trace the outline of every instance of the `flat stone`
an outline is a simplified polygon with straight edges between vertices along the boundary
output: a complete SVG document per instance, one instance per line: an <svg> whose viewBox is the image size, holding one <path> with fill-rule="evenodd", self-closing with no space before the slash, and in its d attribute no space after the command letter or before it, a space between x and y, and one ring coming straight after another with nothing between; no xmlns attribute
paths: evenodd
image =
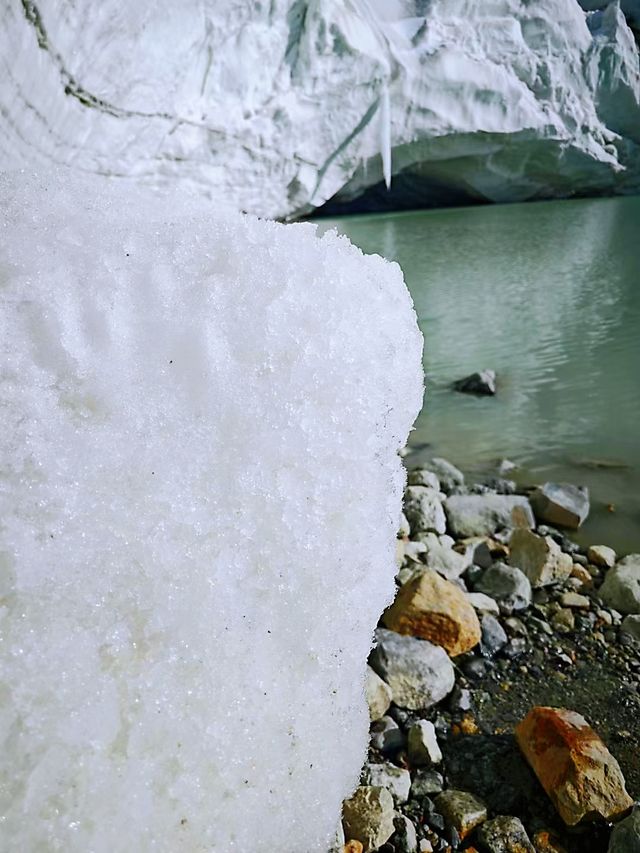
<svg viewBox="0 0 640 853"><path fill-rule="evenodd" d="M404 803L408 799L411 786L411 777L408 770L396 766L388 762L383 763L372 763L365 765L362 775L362 781L363 785L386 788L391 794L396 804Z"/></svg>
<svg viewBox="0 0 640 853"><path fill-rule="evenodd" d="M606 573L605 579L599 591L600 596L607 605L623 614L640 614L640 554L633 554L626 557Z"/></svg>
<svg viewBox="0 0 640 853"><path fill-rule="evenodd" d="M424 464L423 467L433 472L438 478L442 490L447 494L454 489L464 485L464 475L459 469L446 459L438 457L434 457Z"/></svg>
<svg viewBox="0 0 640 853"><path fill-rule="evenodd" d="M522 823L519 818L510 816L499 816L482 824L477 836L480 849L486 853L537 853L530 840Z"/></svg>
<svg viewBox="0 0 640 853"><path fill-rule="evenodd" d="M369 710L370 720L377 720L385 715L391 703L392 697L391 689L370 666L367 666L365 678L365 694Z"/></svg>
<svg viewBox="0 0 640 853"><path fill-rule="evenodd" d="M559 545L549 536L542 537L526 529L517 529L512 534L509 544L510 549L509 564L522 570L531 583L532 587L537 588L563 581L570 576L573 566L573 561L570 555L563 553Z"/></svg>
<svg viewBox="0 0 640 853"><path fill-rule="evenodd" d="M476 611L498 615L500 611L498 604L492 597L480 592L471 592L467 594L467 600L469 601Z"/></svg>
<svg viewBox="0 0 640 853"><path fill-rule="evenodd" d="M633 615L629 615L624 618L621 625L622 632L632 637L640 643L640 614L635 614Z"/></svg>
<svg viewBox="0 0 640 853"><path fill-rule="evenodd" d="M358 841L362 844L364 853L378 849L390 838L395 829L393 821L395 816L393 799L389 791L382 787L376 786L359 786L352 797L343 803L343 826L345 838Z"/></svg>
<svg viewBox="0 0 640 853"><path fill-rule="evenodd" d="M429 487L437 492L440 492L440 482L436 473L426 468L418 468L408 472L408 485L417 485Z"/></svg>
<svg viewBox="0 0 640 853"><path fill-rule="evenodd" d="M520 569L501 563L496 563L486 570L476 585L476 590L488 595L497 601L502 611L508 613L525 609L531 604L532 596L531 584L529 580Z"/></svg>
<svg viewBox="0 0 640 853"><path fill-rule="evenodd" d="M591 602L589 598L576 592L566 592L561 595L560 600L560 604L564 607L574 609L589 609Z"/></svg>
<svg viewBox="0 0 640 853"><path fill-rule="evenodd" d="M481 495L451 495L443 502L449 528L457 538L492 536L498 529L524 527L531 528L535 526L535 520L529 503L525 497L490 493Z"/></svg>
<svg viewBox="0 0 640 853"><path fill-rule="evenodd" d="M412 821L407 817L403 815L398 815L394 820L395 833L392 837L391 842L393 846L394 853L417 853L418 849L418 843L416 830Z"/></svg>
<svg viewBox="0 0 640 853"><path fill-rule="evenodd" d="M481 624L481 642L480 646L481 654L486 657L492 657L505 646L508 640L506 632L496 617L491 614L486 614L482 617Z"/></svg>
<svg viewBox="0 0 640 853"><path fill-rule="evenodd" d="M462 840L477 826L487 820L487 809L484 803L477 797L470 793L460 790L450 789L443 792L436 797L435 802L436 808L444 817L447 825L455 829Z"/></svg>
<svg viewBox="0 0 640 853"><path fill-rule="evenodd" d="M442 760L442 753L439 746L434 725L432 722L425 720L418 720L409 730L407 736L407 743L409 760L412 766L426 766L440 763Z"/></svg>
<svg viewBox="0 0 640 853"><path fill-rule="evenodd" d="M404 500L404 512L411 528L412 535L421 532L433 531L437 533L446 533L446 520L439 492L425 486L417 485L407 487Z"/></svg>
<svg viewBox="0 0 640 853"><path fill-rule="evenodd" d="M459 578L469 566L470 562L466 555L461 554L451 548L450 537L438 536L430 531L426 533L418 533L417 537L424 550L422 560L427 566L434 569L445 578L452 580Z"/></svg>
<svg viewBox="0 0 640 853"><path fill-rule="evenodd" d="M516 726L515 735L520 748L564 822L571 826L585 820L601 819L612 822L626 813L634 803L625 788L625 781L620 767L603 742L582 716L571 710L537 706L533 708L524 720Z"/></svg>
<svg viewBox="0 0 640 853"><path fill-rule="evenodd" d="M587 558L589 562L597 566L605 568L613 568L615 565L617 557L616 552L610 547L602 545L592 545L587 552Z"/></svg>
<svg viewBox="0 0 640 853"><path fill-rule="evenodd" d="M623 819L614 827L610 837L608 853L640 853L640 806L636 805L630 815Z"/></svg>
<svg viewBox="0 0 640 853"><path fill-rule="evenodd" d="M452 656L462 654L477 645L480 640L480 624L475 611L460 588L442 577L434 569L426 568L416 574L399 589L395 600L382 617L386 627L396 632L422 638L442 647Z"/></svg>
<svg viewBox="0 0 640 853"><path fill-rule="evenodd" d="M377 629L376 636L377 646L372 650L370 663L372 667L391 688L394 703L402 708L417 710L430 707L440 701L451 692L455 681L453 665L444 649L427 641L401 635L391 630Z"/></svg>
<svg viewBox="0 0 640 853"><path fill-rule="evenodd" d="M496 372L490 369L484 369L454 382L452 387L458 392L480 395L496 395Z"/></svg>
<svg viewBox="0 0 640 853"><path fill-rule="evenodd" d="M419 769L414 774L411 786L410 795L411 799L418 799L442 792L444 785L443 777L439 772L429 769Z"/></svg>
<svg viewBox="0 0 640 853"><path fill-rule="evenodd" d="M548 482L536 489L530 497L530 502L537 519L550 524L576 529L582 524L589 514L589 494L587 488L569 484Z"/></svg>

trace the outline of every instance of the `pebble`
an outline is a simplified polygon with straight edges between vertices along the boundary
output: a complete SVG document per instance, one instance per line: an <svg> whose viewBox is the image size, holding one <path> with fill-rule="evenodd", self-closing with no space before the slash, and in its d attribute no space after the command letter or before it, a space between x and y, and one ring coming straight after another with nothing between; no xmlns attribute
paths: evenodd
<svg viewBox="0 0 640 853"><path fill-rule="evenodd" d="M386 627L401 634L406 634L423 639L442 647L453 657L468 651L479 643L481 635L480 623L474 609L461 589L441 576L433 569L426 568L416 574L400 588L393 603L384 614L383 621Z"/></svg>
<svg viewBox="0 0 640 853"><path fill-rule="evenodd" d="M477 836L481 849L487 853L537 853L522 823L517 817L507 816L499 816L482 824Z"/></svg>
<svg viewBox="0 0 640 853"><path fill-rule="evenodd" d="M479 798L472 794L461 790L450 789L443 792L436 797L435 802L436 807L443 816L447 825L455 829L462 840L477 826L487 819L487 809L484 803Z"/></svg>
<svg viewBox="0 0 640 853"><path fill-rule="evenodd" d="M602 545L594 545L589 548L587 552L587 558L590 563L600 567L609 569L614 567L616 562L617 556L615 550L609 547Z"/></svg>
<svg viewBox="0 0 640 853"><path fill-rule="evenodd" d="M490 568L486 570L476 585L476 590L485 593L497 601L502 611L508 613L525 609L531 604L532 596L531 583L520 569L501 563L494 563Z"/></svg>
<svg viewBox="0 0 640 853"><path fill-rule="evenodd" d="M424 797L439 793L443 790L444 785L443 776L437 771L430 769L418 769L414 774L410 792L411 799L420 799Z"/></svg>
<svg viewBox="0 0 640 853"><path fill-rule="evenodd" d="M362 844L364 853L375 850L384 844L395 831L394 822L395 813L392 795L385 788L376 786L359 786L352 797L343 803L343 826L346 838L358 841Z"/></svg>
<svg viewBox="0 0 640 853"><path fill-rule="evenodd" d="M555 483L547 482L535 490L530 497L530 502L536 517L541 521L554 525L576 529L584 522L589 512L589 494L587 488L565 483Z"/></svg>
<svg viewBox="0 0 640 853"><path fill-rule="evenodd" d="M589 609L591 602L588 597L574 592L566 592L560 596L560 604L564 607L574 609Z"/></svg>
<svg viewBox="0 0 640 853"><path fill-rule="evenodd" d="M390 687L392 691L393 702L402 708L417 710L434 705L450 693L453 688L455 679L453 666L449 657L444 649L427 641L408 636L403 636L391 630L377 629L376 634L377 645L373 650L370 657L370 665Z"/></svg>
<svg viewBox="0 0 640 853"><path fill-rule="evenodd" d="M480 650L482 655L490 658L494 656L501 648L507 644L508 640L506 632L496 617L490 614L486 614L482 617L481 624L481 639Z"/></svg>
<svg viewBox="0 0 640 853"><path fill-rule="evenodd" d="M609 822L623 815L633 803L626 790L624 778L619 765L600 738L581 715L570 710L537 706L533 708L524 720L516 726L515 735L520 748L565 823L571 827L584 819L592 821L598 816Z"/></svg>
<svg viewBox="0 0 640 853"><path fill-rule="evenodd" d="M449 708L452 712L467 711L471 709L472 704L471 691L458 685L456 685L450 696L449 703Z"/></svg>
<svg viewBox="0 0 640 853"><path fill-rule="evenodd" d="M391 703L392 695L391 689L370 666L367 666L365 678L365 694L369 710L370 720L375 720L379 719L385 715Z"/></svg>
<svg viewBox="0 0 640 853"><path fill-rule="evenodd" d="M350 839L344 846L343 849L344 853L363 853L364 848L361 842L354 839Z"/></svg>
<svg viewBox="0 0 640 853"><path fill-rule="evenodd" d="M403 768L397 767L389 762L379 764L373 763L366 764L362 775L362 785L386 788L391 794L396 804L400 804L407 801L411 787L411 777L409 771Z"/></svg>
<svg viewBox="0 0 640 853"><path fill-rule="evenodd" d="M420 720L408 729L407 740L408 754L410 762L414 766L421 766L437 764L442 761L442 753L439 746L434 725L432 722L425 720Z"/></svg>
<svg viewBox="0 0 640 853"><path fill-rule="evenodd" d="M513 532L509 543L510 549L509 564L522 570L529 580L533 588L542 587L562 581L570 577L573 566L573 559L567 554L563 553L559 545L549 536L540 536L527 529L518 529Z"/></svg>

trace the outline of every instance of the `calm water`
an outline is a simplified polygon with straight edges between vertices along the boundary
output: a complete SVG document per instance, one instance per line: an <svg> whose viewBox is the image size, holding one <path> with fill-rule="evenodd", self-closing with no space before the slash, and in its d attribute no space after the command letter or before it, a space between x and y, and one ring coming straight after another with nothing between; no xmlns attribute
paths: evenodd
<svg viewBox="0 0 640 853"><path fill-rule="evenodd" d="M522 466L517 478L524 482L563 480L589 485L592 496L592 513L579 538L613 545L623 552L640 550L640 197L570 201L361 216L321 221L321 228L335 226L366 252L376 252L401 263L425 338L426 402L410 442L413 462L426 455L443 455L470 473L490 471L505 456ZM475 398L450 391L450 381L487 366L498 373L499 391L495 398Z"/></svg>

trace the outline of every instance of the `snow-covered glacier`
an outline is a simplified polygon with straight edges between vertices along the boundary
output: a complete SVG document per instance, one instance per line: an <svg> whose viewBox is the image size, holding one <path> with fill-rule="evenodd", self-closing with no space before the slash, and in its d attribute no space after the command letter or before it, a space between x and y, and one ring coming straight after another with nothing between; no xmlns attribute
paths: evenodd
<svg viewBox="0 0 640 853"><path fill-rule="evenodd" d="M244 0L163 0L139 4L110 0L1 0L0 168L56 163L154 185L172 184L177 178L208 196L216 207L228 206L270 217L294 218L324 205L411 206L479 200L504 201L586 194L634 192L640 190L640 79L638 47L633 28L640 20L637 0L543 0L276 0L267 3Z"/></svg>

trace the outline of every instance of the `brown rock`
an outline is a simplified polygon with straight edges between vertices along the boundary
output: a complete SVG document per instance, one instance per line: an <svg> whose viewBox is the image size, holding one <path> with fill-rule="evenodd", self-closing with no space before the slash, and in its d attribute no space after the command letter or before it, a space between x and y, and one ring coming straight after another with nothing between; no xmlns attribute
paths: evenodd
<svg viewBox="0 0 640 853"><path fill-rule="evenodd" d="M583 820L592 820L600 817L607 821L615 820L629 810L633 803L625 788L625 781L618 763L600 738L581 715L571 710L537 706L533 708L514 731L521 750L537 776L542 786L567 825L574 825Z"/></svg>
<svg viewBox="0 0 640 853"><path fill-rule="evenodd" d="M521 528L514 531L510 539L510 545L509 564L518 568L526 575L534 588L538 588L564 580L571 575L573 564L572 558L567 554L563 553L559 545L550 536L544 537L540 536L527 529Z"/></svg>
<svg viewBox="0 0 640 853"><path fill-rule="evenodd" d="M487 809L484 803L474 795L464 791L449 789L438 795L435 801L437 810L443 815L448 826L455 828L462 841L473 829L487 819Z"/></svg>
<svg viewBox="0 0 640 853"><path fill-rule="evenodd" d="M363 853L364 849L362 844L359 840L352 839L345 844L343 849L344 853Z"/></svg>
<svg viewBox="0 0 640 853"><path fill-rule="evenodd" d="M383 620L386 627L401 634L406 634L425 639L444 648L452 656L462 654L478 644L481 637L481 628L476 612L464 593L459 587L443 578L434 569L426 568L411 579L400 589L394 602L384 615Z"/></svg>
<svg viewBox="0 0 640 853"><path fill-rule="evenodd" d="M584 587L593 587L593 579L587 568L577 563L574 563L571 572L571 577L578 579L582 583Z"/></svg>

